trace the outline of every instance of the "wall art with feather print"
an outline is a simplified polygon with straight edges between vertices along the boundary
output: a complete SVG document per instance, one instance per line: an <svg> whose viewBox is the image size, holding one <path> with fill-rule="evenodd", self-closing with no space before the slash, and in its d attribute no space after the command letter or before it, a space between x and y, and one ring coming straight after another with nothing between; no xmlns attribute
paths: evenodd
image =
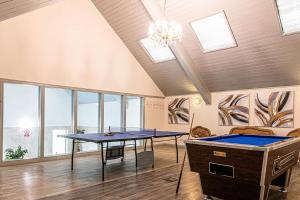
<svg viewBox="0 0 300 200"><path fill-rule="evenodd" d="M239 126L248 125L249 123L249 95L247 94L239 94L235 95L229 95L221 96L218 102L218 113L219 125L222 126Z"/></svg>
<svg viewBox="0 0 300 200"><path fill-rule="evenodd" d="M173 98L169 101L168 106L168 120L169 124L188 124L189 122L189 116L190 110L189 112L190 107L189 98Z"/></svg>
<svg viewBox="0 0 300 200"><path fill-rule="evenodd" d="M292 128L294 120L294 92L290 91L267 92L262 92L257 93L255 97L255 125L259 126L270 127L277 127Z"/></svg>

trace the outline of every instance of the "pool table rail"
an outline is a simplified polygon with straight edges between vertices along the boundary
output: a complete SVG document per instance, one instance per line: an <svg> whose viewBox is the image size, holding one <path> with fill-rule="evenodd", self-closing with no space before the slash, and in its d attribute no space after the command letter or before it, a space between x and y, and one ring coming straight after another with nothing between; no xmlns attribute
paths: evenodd
<svg viewBox="0 0 300 200"><path fill-rule="evenodd" d="M220 147L233 147L238 149L251 150L264 151L268 151L276 149L286 145L286 144L290 144L299 142L300 141L300 137L298 138L289 137L277 136L256 136L259 137L272 137L287 138L287 139L269 144L264 146L251 145L247 144L241 144L225 142L219 142L207 140L199 139L192 139L184 141L184 143L190 143L206 145L212 145ZM239 135L237 134L232 134L230 135L216 136L204 138L205 139L214 139L226 137L231 136L229 137ZM245 135L245 134L242 136L254 136L252 135Z"/></svg>

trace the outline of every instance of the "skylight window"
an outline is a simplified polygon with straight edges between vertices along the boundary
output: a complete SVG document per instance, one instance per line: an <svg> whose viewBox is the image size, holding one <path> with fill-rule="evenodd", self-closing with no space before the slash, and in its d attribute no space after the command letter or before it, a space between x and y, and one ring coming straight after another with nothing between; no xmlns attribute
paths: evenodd
<svg viewBox="0 0 300 200"><path fill-rule="evenodd" d="M298 32L300 32L300 1L298 0L276 0L276 2L278 10L279 17L283 34L288 34Z"/></svg>
<svg viewBox="0 0 300 200"><path fill-rule="evenodd" d="M204 52L208 52L232 47L236 47L237 45L226 17L224 12L220 12L211 16L192 22L191 24L202 46Z"/></svg>
<svg viewBox="0 0 300 200"><path fill-rule="evenodd" d="M148 38L143 38L145 39L141 39L140 42L141 45L145 50L150 57L155 63L167 61L175 59L175 57L169 47L163 47L157 44L150 39Z"/></svg>

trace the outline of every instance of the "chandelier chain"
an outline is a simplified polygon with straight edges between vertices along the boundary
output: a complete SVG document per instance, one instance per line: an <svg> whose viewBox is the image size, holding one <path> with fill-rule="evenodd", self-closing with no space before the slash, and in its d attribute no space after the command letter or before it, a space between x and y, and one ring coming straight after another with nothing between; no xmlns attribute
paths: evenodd
<svg viewBox="0 0 300 200"><path fill-rule="evenodd" d="M164 16L166 19L166 1L168 0L164 0Z"/></svg>

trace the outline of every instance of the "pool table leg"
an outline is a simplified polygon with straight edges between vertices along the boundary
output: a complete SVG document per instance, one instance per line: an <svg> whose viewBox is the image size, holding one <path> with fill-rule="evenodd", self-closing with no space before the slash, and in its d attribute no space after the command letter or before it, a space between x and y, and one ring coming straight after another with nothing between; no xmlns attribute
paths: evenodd
<svg viewBox="0 0 300 200"><path fill-rule="evenodd" d="M212 200L212 197L207 195L205 195L203 194L204 197L202 198L205 200Z"/></svg>
<svg viewBox="0 0 300 200"><path fill-rule="evenodd" d="M286 173L286 177L284 187L281 189L283 189L282 192L287 192L287 187L288 189L291 177L292 171L293 168L290 168Z"/></svg>
<svg viewBox="0 0 300 200"><path fill-rule="evenodd" d="M280 191L283 192L287 192L287 189L289 185L292 171L292 169L290 169L288 170L284 173L272 181L271 184L272 185L279 187L280 187Z"/></svg>
<svg viewBox="0 0 300 200"><path fill-rule="evenodd" d="M287 193L287 189L289 185L291 177L292 169L293 168L289 169L289 170L285 172L284 179L284 181L282 185L280 185L281 187L280 191L285 193L286 191Z"/></svg>

